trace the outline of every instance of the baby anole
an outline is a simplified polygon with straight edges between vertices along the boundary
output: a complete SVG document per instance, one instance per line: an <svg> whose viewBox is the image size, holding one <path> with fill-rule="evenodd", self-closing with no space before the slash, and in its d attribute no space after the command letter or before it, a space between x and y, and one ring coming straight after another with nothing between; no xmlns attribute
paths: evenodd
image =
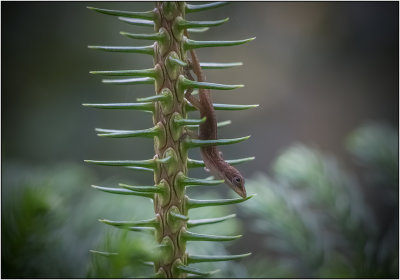
<svg viewBox="0 0 400 280"><path fill-rule="evenodd" d="M224 180L227 185L243 198L247 197L245 186L245 180L238 170L227 163L222 157L222 153L217 150L216 146L206 146L201 148L201 154L206 167L215 176ZM206 121L200 125L199 134L199 139L206 140L213 140L217 139L217 124L216 117L210 94L210 90L206 89L199 89L199 99L195 98L195 96L191 95L191 90L186 92L185 96L200 112L201 118L206 117ZM192 60L190 64L193 71L196 75L199 82L205 82L205 77L195 52L192 48L190 51Z"/></svg>

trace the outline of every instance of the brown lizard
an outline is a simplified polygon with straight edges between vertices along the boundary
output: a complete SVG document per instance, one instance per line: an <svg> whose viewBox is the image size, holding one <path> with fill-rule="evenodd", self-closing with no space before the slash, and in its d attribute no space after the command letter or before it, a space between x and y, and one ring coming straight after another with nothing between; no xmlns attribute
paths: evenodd
<svg viewBox="0 0 400 280"><path fill-rule="evenodd" d="M206 167L215 176L224 180L227 185L243 198L247 197L245 186L245 180L238 170L227 163L222 157L222 153L218 151L216 146L207 146L205 147L201 147L201 154ZM200 125L199 134L199 139L206 140L213 140L217 139L217 126L216 117L210 94L210 90L206 89L199 89L199 99L196 98L191 94L192 90L188 90L185 94L185 96L200 112L201 118L206 117L206 121ZM190 51L192 60L190 64L193 71L196 75L199 82L205 82L205 77L196 54L192 48ZM190 77L190 72L188 72Z"/></svg>

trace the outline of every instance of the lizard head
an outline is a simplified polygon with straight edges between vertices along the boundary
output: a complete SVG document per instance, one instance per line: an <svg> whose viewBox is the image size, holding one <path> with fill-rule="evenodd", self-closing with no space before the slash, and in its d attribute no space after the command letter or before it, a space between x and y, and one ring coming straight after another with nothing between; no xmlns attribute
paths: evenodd
<svg viewBox="0 0 400 280"><path fill-rule="evenodd" d="M226 174L226 183L238 194L242 197L246 199L247 195L245 187L245 181L243 177L238 170L230 166L230 172L226 172L229 174Z"/></svg>

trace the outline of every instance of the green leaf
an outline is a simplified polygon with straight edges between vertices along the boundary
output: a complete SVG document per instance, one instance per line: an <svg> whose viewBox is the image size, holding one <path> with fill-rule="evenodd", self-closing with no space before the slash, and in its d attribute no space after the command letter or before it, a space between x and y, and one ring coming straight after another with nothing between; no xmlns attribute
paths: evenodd
<svg viewBox="0 0 400 280"><path fill-rule="evenodd" d="M219 139L211 140L191 139L187 139L185 142L185 147L187 148L202 147L213 146L226 145L233 144L241 142L250 138L250 136L246 136L246 137L235 138L231 139Z"/></svg>
<svg viewBox="0 0 400 280"><path fill-rule="evenodd" d="M139 26L154 27L154 22L150 20L136 19L132 18L120 17L118 19L126 23Z"/></svg>
<svg viewBox="0 0 400 280"><path fill-rule="evenodd" d="M182 75L179 78L179 83L184 89L193 88L213 89L222 90L230 90L238 88L244 87L244 85L229 85L213 83L205 82L200 82L187 79Z"/></svg>
<svg viewBox="0 0 400 280"><path fill-rule="evenodd" d="M186 273L190 273L198 275L206 276L210 274L207 272L201 272L199 269L191 267L184 265L176 265L175 268L180 271Z"/></svg>
<svg viewBox="0 0 400 280"><path fill-rule="evenodd" d="M120 79L103 79L102 81L103 83L119 85L127 85L146 84L154 84L155 80L154 78L150 78L146 77L148 78L138 78Z"/></svg>
<svg viewBox="0 0 400 280"><path fill-rule="evenodd" d="M141 171L152 172L153 174L154 170L155 169L142 167L132 166L125 166L125 168L129 169L138 170L136 171Z"/></svg>
<svg viewBox="0 0 400 280"><path fill-rule="evenodd" d="M243 235L229 236L221 236L204 234L200 234L191 232L185 230L181 232L181 238L182 238L187 241L229 241L237 239L241 237Z"/></svg>
<svg viewBox="0 0 400 280"><path fill-rule="evenodd" d="M222 121L217 123L217 128L219 128L227 126L231 124L232 123L231 120L225 120L227 121Z"/></svg>
<svg viewBox="0 0 400 280"><path fill-rule="evenodd" d="M114 188L104 187L93 185L92 186L93 188L106 192L115 194L132 195L140 196L150 198L154 198L152 194L146 193L142 193L136 192L121 188Z"/></svg>
<svg viewBox="0 0 400 280"><path fill-rule="evenodd" d="M259 106L258 104L252 105L243 105L225 104L219 104L215 103L213 104L214 110L227 110L231 111L240 110L245 110L258 107ZM188 102L186 108L188 112L197 110L194 106L189 103Z"/></svg>
<svg viewBox="0 0 400 280"><path fill-rule="evenodd" d="M178 213L172 212L174 211L169 211L169 215L171 215L173 219L183 220L184 221L188 221L189 219L190 218L186 216Z"/></svg>
<svg viewBox="0 0 400 280"><path fill-rule="evenodd" d="M223 20L209 21L188 21L182 18L177 18L176 24L177 24L178 29L183 30L181 29L192 28L211 27L218 26L228 21L229 19L230 18L221 19Z"/></svg>
<svg viewBox="0 0 400 280"><path fill-rule="evenodd" d="M170 55L169 54L168 58L170 62L180 66L185 67L188 65L187 63L177 58Z"/></svg>
<svg viewBox="0 0 400 280"><path fill-rule="evenodd" d="M190 209L202 207L213 206L217 206L233 204L240 203L245 201L253 197L255 195L254 194L244 198L226 199L206 200L199 200L191 199L187 197L187 207Z"/></svg>
<svg viewBox="0 0 400 280"><path fill-rule="evenodd" d="M105 252L93 250L88 250L92 253L98 255L107 257L114 256L118 255L118 253L110 252Z"/></svg>
<svg viewBox="0 0 400 280"><path fill-rule="evenodd" d="M229 255L215 256L195 255L189 255L187 259L188 264L205 262L209 262L226 261L235 260L243 258L251 255L251 253L246 253L248 254L234 255Z"/></svg>
<svg viewBox="0 0 400 280"><path fill-rule="evenodd" d="M88 9L101 13L109 15L117 16L121 16L126 17L139 19L154 20L155 18L154 11L138 12L125 11L115 10L103 9L91 7L87 7Z"/></svg>
<svg viewBox="0 0 400 280"><path fill-rule="evenodd" d="M154 104L150 102L147 102L143 103L117 103L97 104L82 104L83 106L88 107L103 109L129 109L147 111L154 111Z"/></svg>
<svg viewBox="0 0 400 280"><path fill-rule="evenodd" d="M165 190L159 185L151 186L134 186L120 183L119 186L120 186L126 189L134 191L150 193L161 193Z"/></svg>
<svg viewBox="0 0 400 280"><path fill-rule="evenodd" d="M156 226L158 223L156 219L155 218L151 219L138 221L115 221L104 219L99 219L100 222L117 227L123 227L142 226Z"/></svg>
<svg viewBox="0 0 400 280"><path fill-rule="evenodd" d="M255 37L251 38L242 40L226 41L200 41L188 39L185 40L184 45L184 49L187 50L201 48L210 47L229 46L234 46L243 44L251 41L255 39Z"/></svg>
<svg viewBox="0 0 400 280"><path fill-rule="evenodd" d="M126 37L134 39L145 40L160 41L164 39L165 38L165 34L160 33L160 32L148 34L144 34L130 33L121 31L120 34Z"/></svg>
<svg viewBox="0 0 400 280"><path fill-rule="evenodd" d="M210 29L207 27L203 27L205 28L189 28L186 30L190 33L200 33L208 31Z"/></svg>
<svg viewBox="0 0 400 280"><path fill-rule="evenodd" d="M90 74L106 76L126 76L145 77L156 77L156 72L154 68L149 68L151 69L131 70L124 70L104 71L91 71L89 72Z"/></svg>
<svg viewBox="0 0 400 280"><path fill-rule="evenodd" d="M88 48L92 49L105 51L110 52L118 52L135 53L139 53L143 54L154 55L154 45L149 45L151 46L88 46Z"/></svg>
<svg viewBox="0 0 400 280"><path fill-rule="evenodd" d="M206 63L200 63L200 66L204 69L223 69L235 67L240 66L244 65L243 64L242 62L222 63L208 63L204 62Z"/></svg>
<svg viewBox="0 0 400 280"><path fill-rule="evenodd" d="M154 262L148 261L150 262L143 262L142 261L143 265L147 266L154 267Z"/></svg>
<svg viewBox="0 0 400 280"><path fill-rule="evenodd" d="M205 122L206 121L206 117L204 117L201 119L190 119L176 118L175 116L174 121L175 125L180 126L198 125Z"/></svg>
<svg viewBox="0 0 400 280"><path fill-rule="evenodd" d="M226 220L236 217L236 214L233 214L222 217L216 218L201 219L195 220L189 220L187 223L188 228L190 228L203 225L213 224L225 221Z"/></svg>
<svg viewBox="0 0 400 280"><path fill-rule="evenodd" d="M129 227L128 230L133 231L140 232L149 233L153 233L155 232L155 228L151 227Z"/></svg>
<svg viewBox="0 0 400 280"><path fill-rule="evenodd" d="M159 159L139 160L123 160L105 161L85 160L83 161L86 162L91 163L99 165L110 166L134 166L151 168L155 168L157 163L168 163L171 159L171 157L165 157L167 158Z"/></svg>
<svg viewBox="0 0 400 280"><path fill-rule="evenodd" d="M137 98L137 101L142 102L147 102L162 101L166 101L172 98L171 97L171 96L167 94L158 94L160 95L156 95L143 98Z"/></svg>
<svg viewBox="0 0 400 280"><path fill-rule="evenodd" d="M121 138L138 137L145 137L149 138L160 135L161 131L159 127L157 126L152 128L140 130L117 130L107 129L95 128L96 132L100 132L96 135L103 137Z"/></svg>
<svg viewBox="0 0 400 280"><path fill-rule="evenodd" d="M178 177L178 181L180 185L185 186L211 186L218 185L224 183L224 180L215 180L203 179L191 178L181 175L183 176Z"/></svg>
<svg viewBox="0 0 400 280"><path fill-rule="evenodd" d="M187 14L188 13L197 12L215 8L223 6L229 3L230 2L222 1L216 1L218 2L214 2L203 4L194 5L192 4L186 4L185 10Z"/></svg>
<svg viewBox="0 0 400 280"><path fill-rule="evenodd" d="M230 125L232 123L231 120L225 120L227 121L218 122L217 124L217 128L219 128ZM200 126L198 125L188 125L185 127L193 129L195 128L197 128Z"/></svg>
<svg viewBox="0 0 400 280"><path fill-rule="evenodd" d="M188 159L188 163L187 164L188 168L194 168L201 167L205 167L205 165L203 161L201 160ZM235 165L249 161L253 160L256 158L254 157L249 157L245 158L232 160L224 160L231 165Z"/></svg>

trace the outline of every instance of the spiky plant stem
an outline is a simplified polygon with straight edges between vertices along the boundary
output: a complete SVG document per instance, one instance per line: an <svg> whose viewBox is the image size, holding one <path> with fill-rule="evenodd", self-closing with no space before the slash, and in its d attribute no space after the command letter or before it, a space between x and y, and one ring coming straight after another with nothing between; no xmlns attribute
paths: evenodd
<svg viewBox="0 0 400 280"><path fill-rule="evenodd" d="M162 106L158 101L155 108L154 124L163 124L166 142L156 141L154 148L157 158L163 158L169 156L173 159L167 167L163 167L154 174L155 185L163 182L168 189L165 193L169 195L157 194L154 200L154 206L156 214L160 220L160 227L157 238L160 243L170 246L167 250L170 250L168 258L162 258L155 262L155 270L161 274L165 273L168 278L177 277L182 277L186 276L178 271L174 271L174 264L182 263L186 264L185 256L186 248L186 244L185 240L179 238L182 231L186 226L186 220L173 217L170 212L187 217L188 213L184 206L185 196L184 189L180 187L177 178L187 175L187 153L185 153L182 143L183 130L176 126L174 120L180 118L186 119L186 114L183 91L177 85L178 77L183 74L183 67L169 63L169 57L173 57L178 58L182 61L186 61L183 45L183 37L173 33L173 26L177 17L185 18L185 6L183 2L157 2L155 12L157 15L155 22L155 31L164 30L166 37L170 40L158 41L155 46L154 66L162 68L163 79L157 82L158 88L156 88L157 95L162 94L162 90L172 94L172 102L167 106Z"/></svg>
<svg viewBox="0 0 400 280"><path fill-rule="evenodd" d="M197 110L184 99L186 89L201 88L227 90L241 87L241 85L226 85L194 81L185 76L189 64L186 55L187 51L193 48L240 45L253 39L233 41L196 41L188 39L185 35L185 31L194 32L204 32L208 27L220 25L228 19L213 21L185 21L185 13L201 11L221 6L226 2L216 2L207 4L191 5L181 2L157 2L154 10L146 12L136 12L89 8L98 12L110 15L119 16L121 21L131 24L154 27L155 34L136 34L125 32L120 33L129 38L155 41L152 45L139 47L113 46L90 46L89 48L112 52L125 52L153 55L154 68L141 70L92 71L91 74L107 76L123 76L118 79L104 79L104 83L120 85L154 84L156 95L144 98L138 98L138 103L84 104L85 106L104 109L123 109L149 111L153 113L154 128L139 130L96 129L99 136L116 138L133 137L153 137L155 154L153 159L143 160L87 161L95 164L113 166L122 166L138 170L154 172L154 186L133 186L119 183L120 188L92 186L99 190L115 194L132 195L153 199L156 218L139 222L100 220L105 223L114 226L127 228L133 231L154 232L159 245L158 252L153 258L155 274L150 277L171 278L182 278L194 276L209 276L212 272L203 272L188 265L192 263L224 261L238 259L249 255L248 254L229 256L204 256L188 255L186 248L186 241L227 241L236 239L241 236L219 236L194 233L187 230L192 227L222 222L235 216L196 220L189 220L188 209L193 208L239 203L251 198L204 200L189 199L185 194L185 187L191 185L216 185L224 182L220 180L196 179L187 177L188 168L204 167L204 162L188 158L188 149L208 145L226 145L240 142L248 138L198 140L191 137L190 129L196 128L206 119L187 119L187 111ZM242 110L255 107L258 105L245 105L213 104L215 110ZM205 69L222 69L241 65L241 63L199 63ZM232 164L238 164L255 158L250 158L227 161ZM230 121L219 123L218 126L229 125Z"/></svg>

